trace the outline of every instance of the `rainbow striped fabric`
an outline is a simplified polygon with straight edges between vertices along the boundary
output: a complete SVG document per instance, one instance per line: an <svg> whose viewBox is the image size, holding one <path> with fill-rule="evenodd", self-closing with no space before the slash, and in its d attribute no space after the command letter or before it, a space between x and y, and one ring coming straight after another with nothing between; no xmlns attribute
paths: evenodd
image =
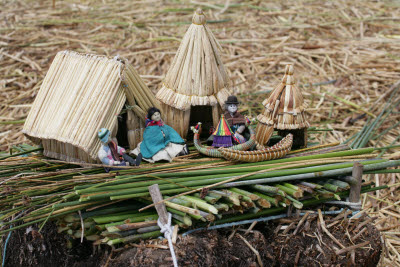
<svg viewBox="0 0 400 267"><path fill-rule="evenodd" d="M240 143L238 139L235 137L224 116L225 115L221 115L221 118L216 129L213 134L214 135L214 139L213 146L216 147L226 147L231 146L233 145L232 140L233 139L235 143ZM228 138L219 138L221 137L230 137Z"/></svg>
<svg viewBox="0 0 400 267"><path fill-rule="evenodd" d="M225 118L224 115L221 115L221 118L216 129L213 134L215 136L232 136L234 135Z"/></svg>

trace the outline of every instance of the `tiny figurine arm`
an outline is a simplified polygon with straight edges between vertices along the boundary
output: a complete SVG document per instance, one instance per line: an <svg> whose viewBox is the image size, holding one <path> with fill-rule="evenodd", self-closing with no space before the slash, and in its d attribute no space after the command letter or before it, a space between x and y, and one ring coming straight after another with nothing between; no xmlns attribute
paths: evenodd
<svg viewBox="0 0 400 267"><path fill-rule="evenodd" d="M236 132L240 134L242 134L245 129L245 125L241 125L237 130Z"/></svg>
<svg viewBox="0 0 400 267"><path fill-rule="evenodd" d="M107 165L112 166L120 164L120 162L118 161L114 161L114 160L109 158L107 152L103 149L101 148L98 153L98 157L104 165Z"/></svg>

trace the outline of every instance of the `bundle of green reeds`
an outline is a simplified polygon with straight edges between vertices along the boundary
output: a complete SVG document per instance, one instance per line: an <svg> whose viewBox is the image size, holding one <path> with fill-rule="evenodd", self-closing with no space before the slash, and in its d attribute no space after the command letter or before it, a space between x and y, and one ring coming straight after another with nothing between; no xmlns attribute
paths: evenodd
<svg viewBox="0 0 400 267"><path fill-rule="evenodd" d="M372 170L386 168L389 166L396 165L398 161L390 161L383 159L365 160L374 158L377 154L373 154L374 148L364 148L366 149L351 150L319 154L315 155L287 158L264 162L240 164L211 168L204 170L189 171L165 173L160 172L152 175L144 175L142 174L117 176L114 180L107 182L91 186L79 186L75 187L76 199L83 203L94 201L117 200L144 197L149 197L148 186L158 183L163 194L172 194L199 190L204 187L212 187L221 188L243 185L288 181L296 179L306 179L339 175L343 175L351 173L351 169L354 162L362 160L366 170Z"/></svg>
<svg viewBox="0 0 400 267"><path fill-rule="evenodd" d="M332 199L339 199L348 195L349 183L336 179L320 180L315 183L308 182L286 183L278 183L271 186L261 185L254 185L242 188L235 188L216 190L211 190L203 197L198 193L188 196L181 196L165 202L167 209L172 215L173 223L184 229L197 225L210 224L218 224L263 216L283 211L291 205L299 209L312 205L320 204ZM160 229L157 225L158 215L154 209L144 212L138 212L138 208L151 201L147 198L143 198L136 201L129 200L93 210L82 212L80 216L76 213L65 216L58 221L59 232L65 232L75 238L80 238L84 236L89 240L96 241L96 244L105 243L112 245L133 242L141 239L161 236ZM363 191L372 190L370 185L364 184Z"/></svg>
<svg viewBox="0 0 400 267"><path fill-rule="evenodd" d="M400 103L400 98L397 92L400 90L400 86L396 86L391 93L378 116L375 118L369 118L364 125L362 129L345 141L345 143L349 143L351 148L361 148L366 146L370 141L374 141L375 146L379 145L381 138L391 130L399 126L400 122L392 123L394 124L384 130L381 130L383 123L388 119L389 119L391 114L395 112L398 107ZM391 146L398 142L400 138L400 134L390 145ZM386 149L380 153L380 156L383 155Z"/></svg>
<svg viewBox="0 0 400 267"><path fill-rule="evenodd" d="M0 181L2 188L0 195L0 205L2 225L0 234L36 223L43 224L49 220L58 220L59 232L66 232L75 237L86 237L97 242L105 242L111 245L161 235L156 225L157 215L154 209L146 209L151 202L147 186L158 184L165 199L166 206L173 216L174 223L184 229L205 223L219 223L257 217L282 211L290 206L300 209L308 205L318 204L334 199L339 199L347 194L349 183L333 177L351 174L354 162L362 162L365 173L373 173L385 171L396 171L386 168L400 166L400 161L376 158L375 148L348 150L347 146L330 145L321 146L294 151L289 158L264 162L237 164L217 159L184 158L169 164L144 165L137 168L128 168L105 174L102 168L86 169L52 160L36 155L25 157L9 157L0 161ZM371 190L371 185L365 184L363 190Z"/></svg>

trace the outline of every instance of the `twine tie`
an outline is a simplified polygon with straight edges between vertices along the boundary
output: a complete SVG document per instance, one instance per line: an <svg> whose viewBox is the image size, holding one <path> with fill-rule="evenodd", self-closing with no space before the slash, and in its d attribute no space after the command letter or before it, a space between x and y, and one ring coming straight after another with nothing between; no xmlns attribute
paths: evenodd
<svg viewBox="0 0 400 267"><path fill-rule="evenodd" d="M157 223L161 230L159 231L162 233L164 233L164 237L167 238L171 254L173 261L174 267L178 267L178 265L172 242L172 238L173 228L171 225L171 213L168 212L168 220L167 224L162 224L160 220L160 218L158 218Z"/></svg>

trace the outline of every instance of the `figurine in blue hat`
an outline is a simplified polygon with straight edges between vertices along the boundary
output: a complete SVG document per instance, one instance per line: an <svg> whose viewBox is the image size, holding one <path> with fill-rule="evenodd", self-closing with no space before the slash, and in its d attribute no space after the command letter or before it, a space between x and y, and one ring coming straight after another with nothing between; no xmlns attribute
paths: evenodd
<svg viewBox="0 0 400 267"><path fill-rule="evenodd" d="M146 119L146 127L143 136L143 140L131 153L138 155L138 153L142 153L144 160L153 163L157 161L167 161L171 162L174 157L188 154L188 148L184 141L181 137L172 127L165 125L161 119L161 111L154 107L150 107Z"/></svg>
<svg viewBox="0 0 400 267"><path fill-rule="evenodd" d="M117 142L112 141L110 137L111 134L109 130L105 128L101 128L98 132L98 137L102 144L98 152L98 157L104 165L113 166L139 166L142 158L142 154L138 154L136 160L126 154L126 150L115 143ZM106 168L106 172L110 170L110 168Z"/></svg>

